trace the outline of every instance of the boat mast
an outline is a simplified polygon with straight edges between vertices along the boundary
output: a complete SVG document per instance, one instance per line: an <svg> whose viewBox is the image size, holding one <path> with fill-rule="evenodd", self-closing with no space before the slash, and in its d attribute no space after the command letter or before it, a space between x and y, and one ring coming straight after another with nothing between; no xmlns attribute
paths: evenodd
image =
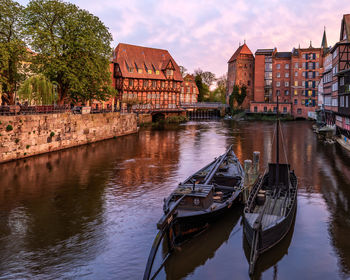
<svg viewBox="0 0 350 280"><path fill-rule="evenodd" d="M276 137L276 185L278 188L279 182L279 97L277 94L277 106L276 123L277 134Z"/></svg>

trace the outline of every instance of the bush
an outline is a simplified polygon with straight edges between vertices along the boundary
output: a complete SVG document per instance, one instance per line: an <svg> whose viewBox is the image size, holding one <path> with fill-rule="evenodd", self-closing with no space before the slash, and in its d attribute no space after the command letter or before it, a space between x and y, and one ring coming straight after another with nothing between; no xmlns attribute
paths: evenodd
<svg viewBox="0 0 350 280"><path fill-rule="evenodd" d="M13 130L13 129L12 125L7 125L6 130L8 132Z"/></svg>
<svg viewBox="0 0 350 280"><path fill-rule="evenodd" d="M53 137L55 134L53 131L50 133L50 137Z"/></svg>
<svg viewBox="0 0 350 280"><path fill-rule="evenodd" d="M29 149L30 147L30 145L26 145L26 149Z"/></svg>
<svg viewBox="0 0 350 280"><path fill-rule="evenodd" d="M165 119L166 123L180 123L188 121L188 120L187 116L185 116L179 115L181 116L169 116L166 120Z"/></svg>
<svg viewBox="0 0 350 280"><path fill-rule="evenodd" d="M17 138L15 140L16 145L18 143L19 143L20 140Z"/></svg>

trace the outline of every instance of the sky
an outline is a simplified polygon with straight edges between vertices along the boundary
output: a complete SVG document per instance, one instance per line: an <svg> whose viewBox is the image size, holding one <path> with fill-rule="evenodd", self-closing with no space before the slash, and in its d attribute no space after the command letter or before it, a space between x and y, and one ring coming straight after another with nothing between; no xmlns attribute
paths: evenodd
<svg viewBox="0 0 350 280"><path fill-rule="evenodd" d="M350 12L350 0L344 0L216 0L73 0L69 1L99 17L109 29L113 37L112 48L116 47L119 42L163 49L167 49L178 64L187 68L190 73L198 68L215 73L217 77L227 73L227 62L235 51L244 40L253 53L259 48L272 48L277 47L277 51L291 51L293 47L309 47L311 40L314 47L319 47L321 43L323 32L325 26L329 45L334 45L339 39L340 27L342 15ZM23 6L30 1L24 0L18 0Z"/></svg>

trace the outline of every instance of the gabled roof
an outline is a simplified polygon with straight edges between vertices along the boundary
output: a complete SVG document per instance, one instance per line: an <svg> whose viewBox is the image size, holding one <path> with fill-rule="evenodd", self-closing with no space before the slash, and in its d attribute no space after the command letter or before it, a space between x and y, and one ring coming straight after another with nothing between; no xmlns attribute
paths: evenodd
<svg viewBox="0 0 350 280"><path fill-rule="evenodd" d="M350 40L350 14L344 14L343 17L341 25L340 37L340 41L345 41L349 42ZM345 38L344 36L345 34Z"/></svg>
<svg viewBox="0 0 350 280"><path fill-rule="evenodd" d="M174 60L170 54L167 50L145 47L121 43L119 43L115 50L113 62L118 63L123 77L137 78L144 79L166 79L165 72L166 69L170 69L174 70L174 79L178 81L182 81L183 79L179 67ZM137 72L138 68L142 70L142 73ZM133 72L129 72L129 68L133 68ZM159 74L156 74L156 71L159 71ZM147 72L151 69L150 73Z"/></svg>
<svg viewBox="0 0 350 280"><path fill-rule="evenodd" d="M195 76L191 74L187 74L183 79L185 80L183 81L195 82Z"/></svg>
<svg viewBox="0 0 350 280"><path fill-rule="evenodd" d="M244 44L237 49L228 62L228 63L232 62L237 59L237 57L241 54L253 55L251 51L246 44L245 42Z"/></svg>

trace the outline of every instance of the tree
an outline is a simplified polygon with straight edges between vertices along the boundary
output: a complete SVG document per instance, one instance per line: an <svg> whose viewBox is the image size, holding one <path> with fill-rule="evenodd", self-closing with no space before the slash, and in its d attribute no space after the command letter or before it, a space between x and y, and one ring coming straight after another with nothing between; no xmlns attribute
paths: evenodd
<svg viewBox="0 0 350 280"><path fill-rule="evenodd" d="M85 102L93 99L100 100L104 100L114 92L111 86L111 78L109 68L109 59L112 52L110 45L112 37L105 25L95 16L85 10L81 10L75 5L57 0L32 0L28 5L25 11L26 13L25 31L28 39L28 44L38 53L34 57L33 63L37 73L41 73L58 84L58 91L59 103L63 103L68 98L78 101Z"/></svg>
<svg viewBox="0 0 350 280"><path fill-rule="evenodd" d="M237 95L236 100L239 107L241 107L241 106L243 103L246 97L247 93L246 89L248 88L244 85L242 85L240 89L240 94Z"/></svg>
<svg viewBox="0 0 350 280"><path fill-rule="evenodd" d="M239 86L235 84L233 87L233 90L229 98L230 108L231 106L231 111L233 112L234 108L234 104L235 100L237 103L237 98L239 98L238 96L240 95L239 90Z"/></svg>
<svg viewBox="0 0 350 280"><path fill-rule="evenodd" d="M0 85L2 89L2 94L1 98L4 103L11 104L15 104L14 96L18 85L21 80L23 80L25 75L20 70L22 62L26 60L26 48L23 39L22 29L23 13L23 7L16 2L9 0L0 0Z"/></svg>
<svg viewBox="0 0 350 280"><path fill-rule="evenodd" d="M53 104L57 99L57 89L56 85L50 82L45 76L41 75L34 75L26 80L21 86L18 91L18 94L21 99L26 100L31 104L33 100L36 105Z"/></svg>
<svg viewBox="0 0 350 280"><path fill-rule="evenodd" d="M185 77L187 73L188 70L183 66L179 66L181 75L183 76L181 77Z"/></svg>
<svg viewBox="0 0 350 280"><path fill-rule="evenodd" d="M206 99L204 98L209 95L209 87L205 84L202 81L202 79L199 75L195 77L195 82L197 86L199 92L198 95L198 102L202 102Z"/></svg>
<svg viewBox="0 0 350 280"><path fill-rule="evenodd" d="M215 75L214 73L207 71L203 71L203 70L199 68L194 71L195 76L200 76L201 78L203 83L210 87L215 80L216 80Z"/></svg>

